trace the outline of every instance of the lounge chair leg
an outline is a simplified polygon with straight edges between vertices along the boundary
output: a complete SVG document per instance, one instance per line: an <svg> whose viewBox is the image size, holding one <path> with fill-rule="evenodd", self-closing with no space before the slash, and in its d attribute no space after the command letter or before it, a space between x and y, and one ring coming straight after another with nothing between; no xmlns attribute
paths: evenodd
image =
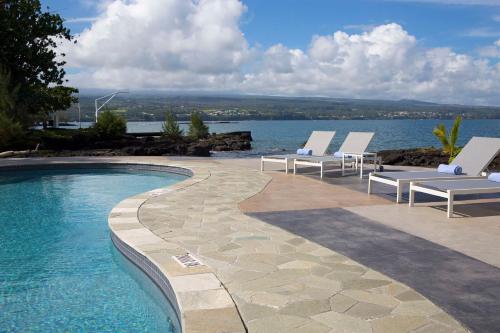
<svg viewBox="0 0 500 333"><path fill-rule="evenodd" d="M360 171L360 177L362 180L363 176L363 169L364 159L362 154L361 158Z"/></svg>
<svg viewBox="0 0 500 333"><path fill-rule="evenodd" d="M396 201L397 203L401 203L402 201L402 185L398 180L397 185L397 196Z"/></svg>
<svg viewBox="0 0 500 333"><path fill-rule="evenodd" d="M414 206L415 194L414 189L413 191L412 185L410 185L409 196L409 207L413 207Z"/></svg>
<svg viewBox="0 0 500 333"><path fill-rule="evenodd" d="M265 171L264 170L264 161L261 157L261 172Z"/></svg>
<svg viewBox="0 0 500 333"><path fill-rule="evenodd" d="M453 216L454 210L453 212L454 199L454 195L452 194L448 191L448 199L447 212L447 216L448 218L452 218Z"/></svg>
<svg viewBox="0 0 500 333"><path fill-rule="evenodd" d="M285 173L288 174L289 168L289 166L288 159L285 159Z"/></svg>
<svg viewBox="0 0 500 333"><path fill-rule="evenodd" d="M371 174L369 175L368 184L368 194L371 194L372 192L372 185Z"/></svg>
<svg viewBox="0 0 500 333"><path fill-rule="evenodd" d="M293 170L294 176L296 173L296 163L294 159Z"/></svg>
<svg viewBox="0 0 500 333"><path fill-rule="evenodd" d="M322 162L320 165L320 179L323 179L323 173L324 169L323 164Z"/></svg>

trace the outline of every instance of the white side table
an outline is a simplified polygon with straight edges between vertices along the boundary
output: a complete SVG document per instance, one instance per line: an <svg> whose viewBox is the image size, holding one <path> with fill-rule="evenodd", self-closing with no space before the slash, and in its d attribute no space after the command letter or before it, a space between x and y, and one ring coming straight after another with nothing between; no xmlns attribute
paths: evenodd
<svg viewBox="0 0 500 333"><path fill-rule="evenodd" d="M381 163L381 159L376 153L372 152L355 153L349 152L343 152L342 163L342 170L344 174L344 170L345 160L355 158L355 167L357 171L359 164L360 172L360 179L363 175L364 164L367 162L373 164L373 170L376 171L380 169Z"/></svg>

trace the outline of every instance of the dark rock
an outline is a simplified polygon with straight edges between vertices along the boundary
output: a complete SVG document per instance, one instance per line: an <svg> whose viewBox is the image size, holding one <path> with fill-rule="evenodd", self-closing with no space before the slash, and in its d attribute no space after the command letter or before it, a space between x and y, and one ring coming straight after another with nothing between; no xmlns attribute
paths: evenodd
<svg viewBox="0 0 500 333"><path fill-rule="evenodd" d="M39 131L35 142L40 142L40 150L51 156L72 156L76 155L93 156L107 156L122 155L145 156L178 155L201 156L205 157L210 155L210 151L238 151L251 149L251 143L252 139L251 132L247 131L217 134L212 134L205 139L196 140L188 137L184 137L174 140L159 136L148 136L126 135L120 138L104 140L98 136L96 132L91 130L84 130L80 131L76 130L61 130L54 133Z"/></svg>
<svg viewBox="0 0 500 333"><path fill-rule="evenodd" d="M207 142L201 141L190 144L189 146L188 146L186 155L193 156L201 156L206 157L210 156L211 145Z"/></svg>
<svg viewBox="0 0 500 333"><path fill-rule="evenodd" d="M440 164L447 164L449 159L447 154L443 153L441 149L431 148L416 148L415 149L387 150L381 151L377 153L382 157L382 163L389 165L413 166L432 167L436 167ZM500 170L500 156L497 156L489 165L489 170Z"/></svg>
<svg viewBox="0 0 500 333"><path fill-rule="evenodd" d="M207 139L211 146L211 151L242 151L251 149L251 143L252 139L251 132L247 131L242 131L240 132L236 132L217 134L213 134Z"/></svg>

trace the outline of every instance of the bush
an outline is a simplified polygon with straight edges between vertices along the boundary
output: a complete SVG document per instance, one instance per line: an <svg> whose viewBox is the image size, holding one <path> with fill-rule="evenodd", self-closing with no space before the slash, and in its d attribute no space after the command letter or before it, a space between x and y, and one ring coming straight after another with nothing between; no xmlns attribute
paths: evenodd
<svg viewBox="0 0 500 333"><path fill-rule="evenodd" d="M201 117L200 113L194 112L191 115L191 123L189 127L189 130L188 135L191 137L199 139L201 138L205 138L209 135L209 130L208 126L205 125Z"/></svg>
<svg viewBox="0 0 500 333"><path fill-rule="evenodd" d="M162 136L173 140L177 140L181 138L183 134L183 132L180 128L175 115L171 112L167 112L166 114L165 112L165 120L162 127Z"/></svg>
<svg viewBox="0 0 500 333"><path fill-rule="evenodd" d="M123 137L126 133L127 129L126 119L119 115L117 115L110 111L105 111L100 113L98 117L97 122L94 127L98 134L102 139L114 139Z"/></svg>
<svg viewBox="0 0 500 333"><path fill-rule="evenodd" d="M0 151L7 150L16 149L19 144L23 141L24 137L24 131L21 123L15 121L9 117L5 114L0 112Z"/></svg>

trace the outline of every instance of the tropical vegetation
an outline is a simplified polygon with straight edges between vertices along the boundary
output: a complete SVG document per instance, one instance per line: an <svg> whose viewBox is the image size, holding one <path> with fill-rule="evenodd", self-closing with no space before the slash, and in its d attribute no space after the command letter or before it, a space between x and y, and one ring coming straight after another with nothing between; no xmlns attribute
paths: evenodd
<svg viewBox="0 0 500 333"><path fill-rule="evenodd" d="M199 112L193 112L191 115L191 122L189 126L188 135L193 138L199 139L208 137L209 133L209 129L207 125L205 125Z"/></svg>
<svg viewBox="0 0 500 333"><path fill-rule="evenodd" d="M462 121L462 116L457 116L448 135L446 128L444 124L439 124L434 128L433 133L440 141L443 147L443 152L449 155L449 163L451 163L455 157L460 151L456 144L458 139L460 126Z"/></svg>
<svg viewBox="0 0 500 333"><path fill-rule="evenodd" d="M176 117L172 112L166 112L165 115L165 120L162 126L162 136L172 140L177 140L183 137L183 130L181 130Z"/></svg>
<svg viewBox="0 0 500 333"><path fill-rule="evenodd" d="M101 112L98 116L97 121L94 125L93 129L94 128L101 139L116 139L121 137L125 135L127 130L127 126L126 119L120 115L116 114L109 110Z"/></svg>

